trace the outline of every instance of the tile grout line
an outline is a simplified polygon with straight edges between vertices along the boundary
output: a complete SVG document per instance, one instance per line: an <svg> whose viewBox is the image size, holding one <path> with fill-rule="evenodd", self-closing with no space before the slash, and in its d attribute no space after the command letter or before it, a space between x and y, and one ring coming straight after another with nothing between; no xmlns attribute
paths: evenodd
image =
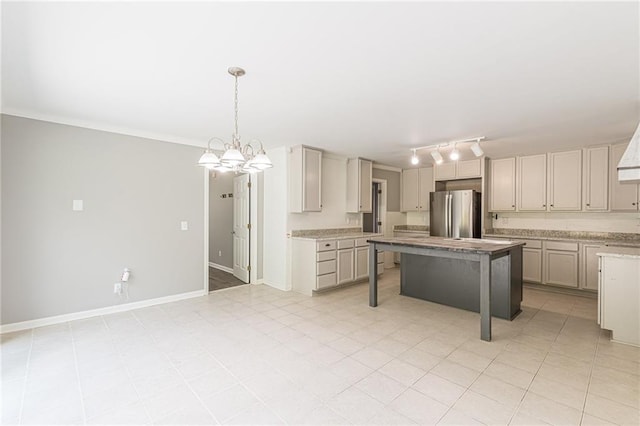
<svg viewBox="0 0 640 426"><path fill-rule="evenodd" d="M189 390L196 398L207 412L211 415L213 420L218 424L222 424L214 414L210 410L204 403L201 398L194 390L189 382L181 371L175 367L171 361L168 354L164 351L162 351L163 355L167 360L171 366L171 367L182 379ZM151 332L150 334L148 330L140 320L134 310L133 314L136 319L150 336L154 343L158 344L157 338ZM165 418L179 411L181 409L177 409L163 417ZM199 317L206 321L199 313L198 314ZM175 321L171 317L171 321L175 324ZM152 419L150 415L151 423L155 423ZM219 364L221 362L214 357ZM205 348L205 352L209 354L207 350Z"/></svg>
<svg viewBox="0 0 640 426"><path fill-rule="evenodd" d="M126 363L123 362L123 366L126 374L138 398L138 401L141 402L142 407L145 412L150 423L153 423L152 418L148 411L138 390L134 383L133 379L127 367ZM118 358L121 362L124 361L124 357L119 349L115 344L113 332L109 325L104 316L100 316L106 328L109 333L109 339L117 352ZM115 412L115 409L102 413L101 415L111 412Z"/></svg>
<svg viewBox="0 0 640 426"><path fill-rule="evenodd" d="M85 406L84 399L84 395L81 382L78 361L76 346L73 330L70 322L68 322L67 325L70 335L71 335L72 347L74 358L74 364L76 375L78 382L78 387L80 394L80 399L82 412L83 424L87 425L87 419Z"/></svg>
<svg viewBox="0 0 640 426"><path fill-rule="evenodd" d="M24 380L23 381L23 386L22 393L20 401L20 406L18 416L18 423L22 425L22 419L24 407L24 401L26 396L27 386L27 382L29 377L31 360L32 353L34 341L34 331L33 327L30 331L30 339L29 352L27 358L27 363Z"/></svg>
<svg viewBox="0 0 640 426"><path fill-rule="evenodd" d="M549 356L550 350L546 350L545 355L542 361L536 371L520 401L509 420L510 425L513 419L520 409L521 408L525 398L529 394L532 383L534 382L539 373L539 372L548 356ZM569 316L567 313L567 317L564 320L562 326L559 330L553 342L556 342L559 335L562 330L566 325ZM538 313L541 310L544 304L538 309ZM536 417L539 420L546 423L545 421ZM532 394L536 394L533 391Z"/></svg>
<svg viewBox="0 0 640 426"><path fill-rule="evenodd" d="M600 335L598 338L596 345L596 349L594 352L591 362L591 367L589 373L589 378L586 391L584 397L581 416L580 420L580 424L582 424L584 420L585 411L586 407L586 403L589 395L589 390L591 386L591 382L593 374L593 370L595 366L595 361L597 357L598 351L600 344Z"/></svg>

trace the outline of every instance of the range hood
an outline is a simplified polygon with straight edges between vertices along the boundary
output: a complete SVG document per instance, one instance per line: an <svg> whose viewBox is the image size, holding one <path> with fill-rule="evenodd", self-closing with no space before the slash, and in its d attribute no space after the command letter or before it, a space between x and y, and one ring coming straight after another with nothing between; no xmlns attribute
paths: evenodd
<svg viewBox="0 0 640 426"><path fill-rule="evenodd" d="M618 181L626 183L640 183L640 124L634 134L627 148L617 166L618 176Z"/></svg>

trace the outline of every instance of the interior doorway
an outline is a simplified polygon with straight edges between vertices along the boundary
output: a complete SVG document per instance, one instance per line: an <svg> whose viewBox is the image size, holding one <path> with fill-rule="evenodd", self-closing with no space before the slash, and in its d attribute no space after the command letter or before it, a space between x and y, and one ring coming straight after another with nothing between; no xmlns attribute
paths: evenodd
<svg viewBox="0 0 640 426"><path fill-rule="evenodd" d="M369 232L380 233L384 234L384 229L386 218L386 180L373 178L371 190L372 192L371 200L372 198L372 213L363 213L363 232Z"/></svg>
<svg viewBox="0 0 640 426"><path fill-rule="evenodd" d="M215 172L210 174L208 181L208 208L207 213L208 219L207 244L207 283L205 287L209 291L213 291L250 283L250 263L251 177L247 175L236 175L232 173L225 173Z"/></svg>

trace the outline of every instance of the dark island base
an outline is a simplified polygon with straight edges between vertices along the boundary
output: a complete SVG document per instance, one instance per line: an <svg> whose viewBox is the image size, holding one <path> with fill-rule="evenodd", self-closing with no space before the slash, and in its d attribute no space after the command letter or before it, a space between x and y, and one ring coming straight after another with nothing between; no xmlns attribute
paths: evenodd
<svg viewBox="0 0 640 426"><path fill-rule="evenodd" d="M480 266L479 262L402 253L401 262L401 294L407 296L438 303L475 312L480 312ZM521 311L520 305L522 300L522 263L521 252L514 250L511 255L495 259L491 263L491 316L509 320L514 319Z"/></svg>

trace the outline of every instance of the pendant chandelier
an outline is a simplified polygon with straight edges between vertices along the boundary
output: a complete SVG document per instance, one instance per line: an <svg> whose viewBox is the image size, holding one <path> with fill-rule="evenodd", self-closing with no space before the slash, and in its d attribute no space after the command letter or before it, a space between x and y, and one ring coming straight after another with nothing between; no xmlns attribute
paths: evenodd
<svg viewBox="0 0 640 426"><path fill-rule="evenodd" d="M240 137L238 130L238 77L245 75L245 70L238 67L232 67L227 70L235 79L234 107L235 115L235 122L234 132L231 138L231 142L227 143L217 137L209 139L206 149L197 164L208 169L222 172L231 171L235 172L252 173L260 172L274 166L266 154L261 141L254 139L250 142L244 145L241 144ZM224 152L222 157L218 157L213 151L211 147L212 141L221 141L224 147ZM259 144L259 149L254 148L253 143Z"/></svg>

